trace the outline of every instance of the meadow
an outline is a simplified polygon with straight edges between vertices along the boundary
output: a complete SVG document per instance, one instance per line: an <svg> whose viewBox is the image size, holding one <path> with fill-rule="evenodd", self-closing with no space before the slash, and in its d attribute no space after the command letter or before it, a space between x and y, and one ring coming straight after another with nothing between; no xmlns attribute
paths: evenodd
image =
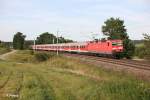
<svg viewBox="0 0 150 100"><path fill-rule="evenodd" d="M133 76L125 73L108 70L83 62L77 59L69 58L62 56L64 55L55 56L57 55L50 56L48 60L44 61L37 61L33 52L28 50L24 51L18 51L15 53L8 56L6 60L0 60L0 100L150 100L150 85L148 81L140 80Z"/></svg>
<svg viewBox="0 0 150 100"><path fill-rule="evenodd" d="M6 48L0 47L0 54L3 54L8 52L11 51L10 49Z"/></svg>

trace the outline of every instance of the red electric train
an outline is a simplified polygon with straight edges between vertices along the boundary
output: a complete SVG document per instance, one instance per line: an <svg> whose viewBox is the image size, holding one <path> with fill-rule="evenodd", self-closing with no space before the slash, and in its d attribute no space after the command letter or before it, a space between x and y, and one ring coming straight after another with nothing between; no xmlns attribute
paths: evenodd
<svg viewBox="0 0 150 100"><path fill-rule="evenodd" d="M104 41L97 41L83 42L67 43L51 44L44 44L36 45L32 45L32 49L37 50L52 51L56 51L58 50L60 52L69 52L76 53L89 54L93 54L101 56L109 56L117 58L119 57L118 55L123 52L123 45L122 40L108 40Z"/></svg>

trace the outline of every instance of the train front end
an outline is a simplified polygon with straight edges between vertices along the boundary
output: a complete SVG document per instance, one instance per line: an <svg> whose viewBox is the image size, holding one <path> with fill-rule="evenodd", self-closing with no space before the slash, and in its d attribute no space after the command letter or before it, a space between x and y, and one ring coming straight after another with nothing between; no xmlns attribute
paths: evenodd
<svg viewBox="0 0 150 100"><path fill-rule="evenodd" d="M117 58L121 58L123 53L123 41L121 40L113 40L111 41L112 43L112 49L113 57Z"/></svg>

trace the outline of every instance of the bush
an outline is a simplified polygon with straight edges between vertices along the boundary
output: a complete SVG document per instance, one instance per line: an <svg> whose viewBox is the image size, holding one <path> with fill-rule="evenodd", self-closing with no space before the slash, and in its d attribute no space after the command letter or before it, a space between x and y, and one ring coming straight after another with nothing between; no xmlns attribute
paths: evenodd
<svg viewBox="0 0 150 100"><path fill-rule="evenodd" d="M145 54L145 50L147 49L143 46L139 46L141 47L136 47L135 52L135 56L139 57L140 58L144 58Z"/></svg>
<svg viewBox="0 0 150 100"><path fill-rule="evenodd" d="M134 54L135 50L135 46L131 40L130 39L126 39L123 41L124 47L124 57L126 57L128 59L132 58L132 57Z"/></svg>
<svg viewBox="0 0 150 100"><path fill-rule="evenodd" d="M36 53L35 56L36 60L39 61L45 61L49 59L49 55L46 53Z"/></svg>
<svg viewBox="0 0 150 100"><path fill-rule="evenodd" d="M54 56L56 54L43 52L37 52L39 53L35 53L35 59L38 61L45 61Z"/></svg>
<svg viewBox="0 0 150 100"><path fill-rule="evenodd" d="M31 55L34 55L34 51L32 49L30 52Z"/></svg>
<svg viewBox="0 0 150 100"><path fill-rule="evenodd" d="M135 52L135 56L139 57L140 58L150 60L150 51L148 47L144 45L143 45L136 47Z"/></svg>

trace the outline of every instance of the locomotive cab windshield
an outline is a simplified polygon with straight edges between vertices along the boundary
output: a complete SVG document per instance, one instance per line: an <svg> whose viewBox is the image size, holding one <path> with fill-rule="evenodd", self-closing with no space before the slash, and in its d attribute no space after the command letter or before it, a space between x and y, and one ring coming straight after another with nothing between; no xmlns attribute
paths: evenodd
<svg viewBox="0 0 150 100"><path fill-rule="evenodd" d="M119 42L112 42L112 46L122 46L123 44L121 41Z"/></svg>
<svg viewBox="0 0 150 100"><path fill-rule="evenodd" d="M112 41L112 50L115 52L122 52L123 50L123 42L119 40L120 41Z"/></svg>

